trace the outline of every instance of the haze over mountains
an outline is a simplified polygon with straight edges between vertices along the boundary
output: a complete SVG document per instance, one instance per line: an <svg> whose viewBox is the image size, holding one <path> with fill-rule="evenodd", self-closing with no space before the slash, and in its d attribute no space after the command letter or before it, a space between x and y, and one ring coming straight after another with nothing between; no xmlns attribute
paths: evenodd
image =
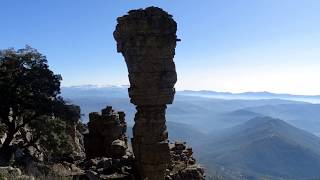
<svg viewBox="0 0 320 180"><path fill-rule="evenodd" d="M311 179L320 177L320 139L314 135L290 125L284 121L279 119L275 119L268 117L256 117L242 124L224 131L216 137L211 137L198 150L200 161L209 166L209 170L218 168L227 177L231 179L238 179L242 177L246 179L257 179L254 177L263 177L271 179Z"/></svg>
<svg viewBox="0 0 320 180"><path fill-rule="evenodd" d="M252 99L280 99L297 101L301 101L313 103L320 103L320 95L306 95L282 94L267 92L268 91L260 92L248 92L240 93L220 92L208 90L192 91L194 90L184 90L182 91L177 91L177 94L187 96L192 96L212 98L223 99L247 99L245 100ZM126 94L127 92L128 85L115 86L113 85L82 85L80 86L73 86L63 87L62 90L66 93L70 93L76 95L85 95L80 91L89 91L94 94L89 94L92 96L102 93L108 93L113 92L112 96L117 96L117 95L121 96Z"/></svg>
<svg viewBox="0 0 320 180"><path fill-rule="evenodd" d="M230 99L280 99L289 100L302 101L314 103L319 103L320 101L320 95L301 95L287 94L283 94L271 93L266 91L262 92L249 92L239 93L221 92L211 91L205 90L197 91L183 90L185 91L180 91L180 94L186 95L199 96L215 98Z"/></svg>
<svg viewBox="0 0 320 180"><path fill-rule="evenodd" d="M320 132L320 127L317 122L320 117L320 105L311 103L310 102L320 101L320 96L312 96L286 95L282 98L282 95L269 93L241 93L251 97L251 99L240 98L240 94L222 93L227 94L228 98L220 98L211 95L214 94L222 94L209 91L177 91L173 105L168 105L167 114L167 120L191 125L196 128L202 131L209 132L215 130L219 130L239 124L257 116L268 116L283 119L303 129L308 130L316 134ZM133 119L135 110L133 105L129 101L127 90L127 86L106 86L100 87L89 85L91 86L84 86L66 87L62 88L62 95L67 99L81 106L85 122L89 112L98 111L108 104L112 105L116 109L125 111L127 116L127 120L129 124L133 124ZM302 98L306 101L295 101L296 98ZM263 94L259 100L258 94ZM202 94L211 94L210 96L205 96ZM266 98L264 94L268 94L269 98ZM291 96L293 99L286 99Z"/></svg>
<svg viewBox="0 0 320 180"><path fill-rule="evenodd" d="M178 139L187 141L194 147L196 155L208 170L209 174L217 171L228 179L259 179L260 177L292 179L304 179L320 177L316 170L320 168L320 140L316 135L320 135L320 103L320 96L307 96L284 94L276 94L265 92L243 93L237 94L208 91L177 91L173 105L168 105L167 117L170 140ZM132 126L135 111L134 107L129 101L127 90L127 86L106 86L102 87L90 86L79 86L62 88L62 95L68 100L81 106L84 122L89 112L98 111L107 105L111 105L117 110L125 111L127 121L129 125L128 132Z"/></svg>

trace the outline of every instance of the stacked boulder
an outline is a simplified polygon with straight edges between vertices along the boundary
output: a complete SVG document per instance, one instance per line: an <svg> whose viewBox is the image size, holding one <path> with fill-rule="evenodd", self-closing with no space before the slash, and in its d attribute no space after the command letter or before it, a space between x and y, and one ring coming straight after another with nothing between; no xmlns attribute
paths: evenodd
<svg viewBox="0 0 320 180"><path fill-rule="evenodd" d="M82 162L79 166L86 171L86 178L91 180L106 179L110 179L129 180L133 179L134 175L135 174L133 170L134 158L132 152L129 150L127 142L126 129L127 127L125 119L125 112L120 112L114 111L111 106L107 106L106 108L101 110L101 114L94 112L89 114L89 118L88 127L89 133L84 135L84 143L86 155L86 160Z"/></svg>
<svg viewBox="0 0 320 180"><path fill-rule="evenodd" d="M133 137L132 141L133 149L137 164L136 164L142 179L157 180L164 180L167 167L170 161L170 154L169 149L165 115L166 105L172 103L175 92L174 86L177 80L177 77L173 60L175 53L176 42L179 41L176 36L177 26L171 15L159 8L155 7L147 7L149 8L128 11L128 15L117 18L118 23L114 32L114 37L117 42L117 51L122 53L126 62L129 74L130 87L128 90L131 101L136 107L135 124L133 130Z"/></svg>
<svg viewBox="0 0 320 180"><path fill-rule="evenodd" d="M90 120L88 126L89 133L85 134L84 137L85 147L87 158L78 165L81 169L85 171L84 176L88 179L93 180L106 179L104 180L117 179L122 180L145 179L140 177L136 162L137 158L133 156L131 148L127 143L125 115L123 112L114 111L111 106L108 106L104 109L102 109L101 114L94 112L89 115ZM168 165L166 166L164 175L166 180L204 180L203 169L196 164L196 161L193 157L193 152L191 147L187 147L186 142L176 142L168 145L169 153ZM147 152L148 158L153 159L160 158L151 156L153 152ZM153 150L154 147L149 147Z"/></svg>
<svg viewBox="0 0 320 180"><path fill-rule="evenodd" d="M168 168L167 173L166 180L204 180L205 178L204 173L204 169L197 164L196 165L196 160L193 156L193 152L192 148L187 146L185 142L174 142L176 143L170 144L170 149L171 163Z"/></svg>
<svg viewBox="0 0 320 180"><path fill-rule="evenodd" d="M120 158L126 154L127 148L126 124L125 120L125 116L124 112L117 112L113 110L111 106L108 106L104 109L102 109L101 114L94 112L89 114L89 120L88 127L89 133L84 135L84 143L86 155L87 159L98 157Z"/></svg>

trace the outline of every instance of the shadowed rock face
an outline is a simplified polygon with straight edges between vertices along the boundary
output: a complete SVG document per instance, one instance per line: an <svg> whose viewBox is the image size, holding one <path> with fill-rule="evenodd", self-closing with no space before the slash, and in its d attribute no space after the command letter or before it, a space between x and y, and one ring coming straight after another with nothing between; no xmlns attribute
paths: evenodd
<svg viewBox="0 0 320 180"><path fill-rule="evenodd" d="M117 42L117 51L122 53L126 62L129 74L130 87L128 90L131 103L136 105L137 112L135 116L135 124L133 130L133 134L134 138L132 139L133 149L136 159L139 172L143 179L156 180L164 180L166 170L170 160L170 153L168 143L168 135L165 123L165 116L166 104L171 104L173 100L175 91L174 86L177 80L177 77L173 60L175 53L176 42L178 41L176 34L177 24L168 13L159 8L153 7L149 8L129 11L128 15L117 18L118 23L114 32L114 37Z"/></svg>
<svg viewBox="0 0 320 180"><path fill-rule="evenodd" d="M88 124L89 133L84 135L84 144L87 158L103 157L116 158L120 158L126 154L127 146L126 125L124 112L117 112L113 110L111 106L108 106L104 109L102 109L101 114L94 112L90 113L89 116L90 120Z"/></svg>

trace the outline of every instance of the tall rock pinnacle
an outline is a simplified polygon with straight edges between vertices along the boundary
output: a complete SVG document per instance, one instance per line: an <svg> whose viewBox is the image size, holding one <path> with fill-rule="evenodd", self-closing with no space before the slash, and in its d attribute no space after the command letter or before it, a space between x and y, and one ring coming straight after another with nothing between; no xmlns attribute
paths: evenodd
<svg viewBox="0 0 320 180"><path fill-rule="evenodd" d="M177 26L171 15L159 8L155 7L147 7L149 8L128 11L128 15L117 18L118 23L114 32L114 37L117 42L117 51L122 53L126 62L129 74L130 87L128 90L131 101L136 106L135 123L133 130L133 140L132 138L133 149L137 162L137 166L140 174L143 179L152 180L164 180L166 169L170 160L170 155L168 143L168 136L165 115L166 105L172 103L175 92L174 86L177 80L177 77L173 60L175 53L176 42L179 41L176 36Z"/></svg>

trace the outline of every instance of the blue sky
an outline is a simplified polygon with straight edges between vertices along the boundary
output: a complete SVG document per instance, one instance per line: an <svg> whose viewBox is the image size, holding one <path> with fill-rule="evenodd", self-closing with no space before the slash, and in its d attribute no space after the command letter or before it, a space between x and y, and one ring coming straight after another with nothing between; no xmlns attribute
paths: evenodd
<svg viewBox="0 0 320 180"><path fill-rule="evenodd" d="M283 93L306 94L320 94L320 1L316 0L157 0L53 0L49 1L37 0L0 0L0 49L11 47L20 48L27 44L37 49L47 56L51 69L63 76L63 86L87 84L95 84L99 85L110 84L117 85L128 84L126 67L122 55L116 52L116 44L113 38L112 33L116 24L116 17L124 15L129 9L144 8L150 6L158 6L171 13L178 24L178 37L183 40L177 44L175 60L178 74L177 89L190 89L197 90L204 89L220 91L242 92L247 91L267 91Z"/></svg>

